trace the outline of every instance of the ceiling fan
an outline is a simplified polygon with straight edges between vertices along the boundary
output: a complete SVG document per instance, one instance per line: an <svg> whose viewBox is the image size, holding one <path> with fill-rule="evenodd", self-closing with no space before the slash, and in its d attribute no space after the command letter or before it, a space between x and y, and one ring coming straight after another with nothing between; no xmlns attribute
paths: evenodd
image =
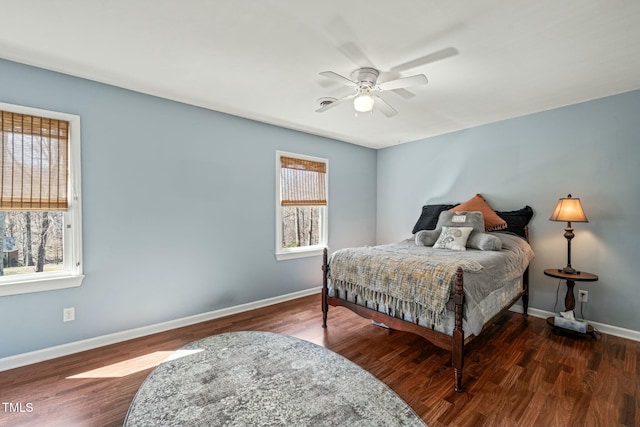
<svg viewBox="0 0 640 427"><path fill-rule="evenodd" d="M405 98L415 96L404 88L427 84L429 79L423 74L415 75L378 83L378 78L381 74L379 70L370 66L364 66L351 73L351 79L331 71L322 71L320 75L341 83L353 89L353 93L337 99L329 98L321 99L320 107L315 111L320 113L332 108L346 101L353 99L354 109L358 112L371 112L375 105L386 117L392 117L397 114L396 110L378 94L384 91L392 91ZM390 72L396 74L403 71L457 55L459 51L451 46L444 49L431 53L391 68ZM360 48L353 41L341 45L339 49L343 54L357 64L372 64Z"/></svg>
<svg viewBox="0 0 640 427"><path fill-rule="evenodd" d="M420 85L427 84L428 80L426 76L422 74L415 75L383 82L378 82L378 78L380 73L377 69L369 67L364 67L356 70L351 74L351 79L343 76L332 71L322 71L320 75L339 82L349 87L353 88L354 92L339 99L321 102L321 106L316 112L323 112L336 106L346 101L353 99L354 108L356 112L371 112L375 105L386 117L393 117L398 112L382 98L378 94L383 91L395 90Z"/></svg>

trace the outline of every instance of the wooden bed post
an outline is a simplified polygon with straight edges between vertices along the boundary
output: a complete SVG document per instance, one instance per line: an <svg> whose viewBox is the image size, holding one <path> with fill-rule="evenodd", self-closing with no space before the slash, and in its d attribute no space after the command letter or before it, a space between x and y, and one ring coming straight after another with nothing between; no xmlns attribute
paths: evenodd
<svg viewBox="0 0 640 427"><path fill-rule="evenodd" d="M323 272L323 282L321 296L321 303L322 307L323 319L322 327L325 328L327 327L328 303L328 249L325 247L323 251L323 264L322 268Z"/></svg>
<svg viewBox="0 0 640 427"><path fill-rule="evenodd" d="M524 273L523 278L523 293L522 297L523 311L523 316L526 317L528 316L529 289L529 267L527 267Z"/></svg>
<svg viewBox="0 0 640 427"><path fill-rule="evenodd" d="M529 267L527 267L523 275L523 293L522 297L523 311L524 318L528 316L529 289ZM524 228L525 239L529 244L529 229L527 224Z"/></svg>
<svg viewBox="0 0 640 427"><path fill-rule="evenodd" d="M464 337L463 324L464 302L463 279L463 271L461 267L458 267L456 271L455 285L454 302L455 324L452 339L452 364L454 369L455 383L455 387L454 388L456 392L462 392L462 375L464 355Z"/></svg>

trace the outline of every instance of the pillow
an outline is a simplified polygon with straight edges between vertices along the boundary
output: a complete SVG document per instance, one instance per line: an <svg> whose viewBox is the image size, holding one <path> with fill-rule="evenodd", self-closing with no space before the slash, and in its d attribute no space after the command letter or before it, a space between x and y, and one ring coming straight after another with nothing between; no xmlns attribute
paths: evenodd
<svg viewBox="0 0 640 427"><path fill-rule="evenodd" d="M518 210L502 212L496 210L496 214L502 218L507 223L507 227L503 231L511 232L524 238L526 238L525 228L530 221L533 215L533 209L528 205L523 208Z"/></svg>
<svg viewBox="0 0 640 427"><path fill-rule="evenodd" d="M440 213L435 229L440 230L443 226L456 227L472 227L475 232L484 232L485 230L484 220L482 212L477 211L473 212L461 211L462 212L444 211Z"/></svg>
<svg viewBox="0 0 640 427"><path fill-rule="evenodd" d="M447 249L459 251L466 251L466 242L473 228L471 227L453 227L443 226L439 237L433 247L440 249Z"/></svg>
<svg viewBox="0 0 640 427"><path fill-rule="evenodd" d="M485 226L482 212L457 212L445 211L440 214L438 222L436 226L436 230L440 230L444 226L454 226L452 227L469 226L473 228L466 243L466 247L481 250L502 250L502 241L497 237L484 232Z"/></svg>
<svg viewBox="0 0 640 427"><path fill-rule="evenodd" d="M466 243L467 247L484 251L498 251L502 249L502 242L497 236L490 234L482 232L478 232L474 231L470 235Z"/></svg>
<svg viewBox="0 0 640 427"><path fill-rule="evenodd" d="M420 216L413 229L412 234L414 234L421 230L433 230L436 226L439 216L442 211L448 210L458 205L452 204L439 204L437 205L424 205L422 208L422 212Z"/></svg>
<svg viewBox="0 0 640 427"><path fill-rule="evenodd" d="M491 207L487 203L480 194L476 194L476 196L461 204L449 210L454 212L459 211L479 211L483 213L485 228L483 231L488 231L501 230L507 227L506 221L499 217Z"/></svg>
<svg viewBox="0 0 640 427"><path fill-rule="evenodd" d="M441 233L441 230L421 230L416 233L415 238L415 242L417 246L433 246L437 240Z"/></svg>

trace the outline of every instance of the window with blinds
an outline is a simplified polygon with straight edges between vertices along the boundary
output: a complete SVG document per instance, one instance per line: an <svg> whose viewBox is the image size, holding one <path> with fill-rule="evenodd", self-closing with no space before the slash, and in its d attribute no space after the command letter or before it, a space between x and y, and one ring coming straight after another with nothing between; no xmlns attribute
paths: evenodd
<svg viewBox="0 0 640 427"><path fill-rule="evenodd" d="M3 249L3 259L0 265L0 296L80 286L82 280L82 232L80 190L80 117L75 115L0 103L0 245Z"/></svg>
<svg viewBox="0 0 640 427"><path fill-rule="evenodd" d="M276 157L278 185L276 208L276 258L285 259L303 256L318 255L327 242L327 160L313 157L289 153L278 152Z"/></svg>

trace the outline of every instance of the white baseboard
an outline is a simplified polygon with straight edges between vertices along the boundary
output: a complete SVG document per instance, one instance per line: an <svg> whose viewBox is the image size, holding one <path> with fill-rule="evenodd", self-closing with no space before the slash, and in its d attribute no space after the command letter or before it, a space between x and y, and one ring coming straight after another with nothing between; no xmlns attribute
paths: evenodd
<svg viewBox="0 0 640 427"><path fill-rule="evenodd" d="M0 372L84 351L120 342L190 325L267 306L314 294L320 294L322 287L313 288L284 295L222 309L183 318L147 326L74 342L8 357L0 358Z"/></svg>
<svg viewBox="0 0 640 427"><path fill-rule="evenodd" d="M606 324L591 321L587 319L587 321L593 328L599 332L624 338L636 341L640 341L640 331L636 331ZM555 315L555 313L529 307L528 312L529 315L540 318L547 318ZM522 306L518 305L513 305L510 310L515 312L522 313L523 311Z"/></svg>
<svg viewBox="0 0 640 427"><path fill-rule="evenodd" d="M143 327L101 336L43 349L0 359L0 372L68 355L116 343L194 324L271 305L302 297L321 293L321 286L280 296L222 309ZM589 321L592 326L600 332L640 342L640 331L632 330L595 322ZM544 318L555 315L554 313L529 307L528 314L535 317ZM522 313L522 306L516 305L511 307L511 311Z"/></svg>

